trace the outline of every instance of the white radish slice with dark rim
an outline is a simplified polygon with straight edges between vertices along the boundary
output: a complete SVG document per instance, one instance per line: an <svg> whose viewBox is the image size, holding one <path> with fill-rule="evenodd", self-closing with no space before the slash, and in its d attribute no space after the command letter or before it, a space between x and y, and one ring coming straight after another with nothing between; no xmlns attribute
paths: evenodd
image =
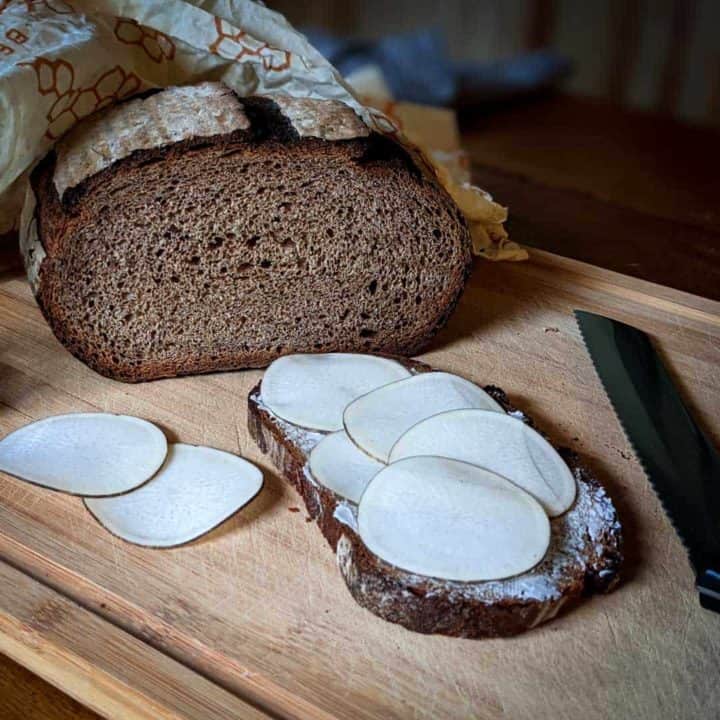
<svg viewBox="0 0 720 720"><path fill-rule="evenodd" d="M148 481L163 463L167 453L167 441L162 431L151 423L135 417L103 413L76 413L49 417L29 424L11 433L0 441L0 470L25 481L50 489L83 496L108 496L128 492Z"/></svg>
<svg viewBox="0 0 720 720"><path fill-rule="evenodd" d="M306 428L333 432L343 428L343 411L352 400L377 388L410 376L410 372L397 361L370 355L335 353L322 354L298 354L281 357L269 366L262 380L261 391L261 402L274 414L284 420Z"/></svg>
<svg viewBox="0 0 720 720"><path fill-rule="evenodd" d="M390 564L407 571L441 579L469 582L507 578L527 571L543 559L550 541L550 527L548 517L538 502L507 480L478 466L445 458L424 456L405 459L389 465L377 474L369 484L360 501L358 512L359 535L369 550Z"/></svg>
<svg viewBox="0 0 720 720"><path fill-rule="evenodd" d="M357 504L369 481L386 466L360 450L348 437L343 430L328 435L315 446L309 455L309 465L310 473L317 482L346 499Z"/></svg>
<svg viewBox="0 0 720 720"><path fill-rule="evenodd" d="M185 544L198 538L218 526L245 506L259 493L263 483L262 473L255 465L233 454L212 448L177 443L169 445L166 462L152 480L133 492L110 498L85 499L85 504L90 513L111 533L131 543L148 547L167 548Z"/></svg>
<svg viewBox="0 0 720 720"><path fill-rule="evenodd" d="M344 412L344 426L349 437L364 451L382 462L387 462L392 448L399 438L419 421L441 412L465 408L479 408L503 413L501 406L483 390L473 383L450 373L438 372L427 372L374 390L350 403Z"/></svg>
<svg viewBox="0 0 720 720"><path fill-rule="evenodd" d="M549 442L521 420L504 414L481 410L457 410L439 414L422 421L410 429L397 442L390 453L390 463L417 455L437 455L474 464L501 475L532 495L544 508L550 517L560 515L573 504L576 493L576 482L569 468Z"/></svg>

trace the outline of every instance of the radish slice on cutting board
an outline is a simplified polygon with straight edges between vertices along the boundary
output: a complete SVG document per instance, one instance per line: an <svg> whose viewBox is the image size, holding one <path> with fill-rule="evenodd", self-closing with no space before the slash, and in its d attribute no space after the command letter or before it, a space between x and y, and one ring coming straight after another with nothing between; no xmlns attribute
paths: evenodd
<svg viewBox="0 0 720 720"><path fill-rule="evenodd" d="M390 454L390 463L409 457L423 455L437 455L474 464L501 475L532 495L543 506L550 517L560 515L573 504L576 493L576 482L569 468L549 442L521 420L508 415L483 410L472 409L446 412L425 419L410 429L397 441Z"/></svg>
<svg viewBox="0 0 720 720"><path fill-rule="evenodd" d="M343 429L343 410L352 400L377 388L410 376L410 372L396 361L371 355L334 353L322 354L298 354L281 357L269 366L263 378L261 388L261 401L271 412L282 419L302 427L330 432Z"/></svg>
<svg viewBox="0 0 720 720"><path fill-rule="evenodd" d="M85 504L90 513L110 532L131 543L153 547L172 547L190 542L213 529L250 502L259 492L263 483L262 472L251 463L235 455L212 448L182 444L171 444L168 448L167 461L152 480L133 492L111 498L86 499Z"/></svg>
<svg viewBox="0 0 720 720"><path fill-rule="evenodd" d="M347 434L361 449L378 460L387 462L392 448L399 438L413 426L424 419L441 412L465 408L478 408L503 413L501 406L483 390L473 383L450 373L430 372L417 375L374 390L350 403L345 410L344 423Z"/></svg>
<svg viewBox="0 0 720 720"><path fill-rule="evenodd" d="M167 441L162 431L150 422L130 416L101 413L76 413L45 418L16 430L0 441L0 470L30 483L76 495L91 496L108 496L130 491L146 482L164 462L167 452Z"/></svg>
<svg viewBox="0 0 720 720"><path fill-rule="evenodd" d="M363 452L350 440L344 430L328 435L315 446L309 455L309 465L310 473L317 482L341 496L357 504L368 483L385 465Z"/></svg>
<svg viewBox="0 0 720 720"><path fill-rule="evenodd" d="M545 556L550 540L549 518L537 501L504 478L475 465L439 457L413 457L396 462L381 470L368 485L360 501L358 512L359 534L368 549L390 564L407 571L446 580L468 581L495 580L517 575L535 566Z"/></svg>

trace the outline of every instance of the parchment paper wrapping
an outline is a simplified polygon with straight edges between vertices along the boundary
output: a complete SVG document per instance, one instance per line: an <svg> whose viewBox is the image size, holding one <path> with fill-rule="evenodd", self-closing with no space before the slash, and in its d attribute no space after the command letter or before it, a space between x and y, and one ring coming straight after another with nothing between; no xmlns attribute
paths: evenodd
<svg viewBox="0 0 720 720"><path fill-rule="evenodd" d="M241 96L256 94L339 100L353 109L368 127L396 138L415 152L416 161L423 165L427 161L470 221L476 252L492 259L520 259L525 252L508 239L503 227L507 212L484 192L470 185L455 154L424 147L424 157L417 153L412 132L402 133L403 119L360 102L338 72L279 14L249 0L0 0L0 235L18 225L27 172L74 123L97 110L147 89L207 80L221 80Z"/></svg>

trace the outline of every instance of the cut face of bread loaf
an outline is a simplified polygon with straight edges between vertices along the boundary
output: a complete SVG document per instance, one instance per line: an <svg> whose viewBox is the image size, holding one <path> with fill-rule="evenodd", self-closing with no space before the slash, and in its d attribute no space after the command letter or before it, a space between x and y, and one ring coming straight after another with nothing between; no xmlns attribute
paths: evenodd
<svg viewBox="0 0 720 720"><path fill-rule="evenodd" d="M444 323L460 296L470 265L470 237L461 213L437 183L422 174L399 145L366 129L350 109L339 103L318 100L316 108L261 98L239 99L220 83L206 83L195 88L173 88L117 106L78 125L38 167L32 177L39 251L32 252L34 283L39 304L58 339L76 356L101 374L127 381L263 365L290 352L379 351L405 355L417 352Z"/></svg>
<svg viewBox="0 0 720 720"><path fill-rule="evenodd" d="M310 514L336 554L340 572L350 592L358 603L383 619L400 624L413 631L471 638L511 636L526 631L554 618L591 594L608 592L616 585L622 558L622 532L614 505L604 488L576 455L566 450L558 450L577 484L577 495L567 513L550 519L550 544L542 560L530 570L506 579L478 581L449 580L411 572L383 560L363 542L358 521L358 504L320 484L309 470L310 453L328 434L303 428L278 418L262 401L262 383L250 392L248 400L248 429L262 451L266 452L283 477L300 493ZM484 388L503 411L533 426L532 420L511 404L503 391L496 387L489 386ZM417 361L405 361L405 365L413 374L429 372L431 368ZM306 523L297 531L306 532Z"/></svg>

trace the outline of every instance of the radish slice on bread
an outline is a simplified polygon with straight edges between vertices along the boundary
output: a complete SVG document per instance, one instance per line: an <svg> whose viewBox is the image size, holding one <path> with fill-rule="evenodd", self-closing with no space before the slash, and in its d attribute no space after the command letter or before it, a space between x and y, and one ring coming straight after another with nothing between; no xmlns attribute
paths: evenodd
<svg viewBox="0 0 720 720"><path fill-rule="evenodd" d="M499 475L474 465L446 458L425 456L408 458L394 463L381 470L368 485L360 501L358 512L359 534L368 549L390 564L414 573L448 580L473 581L502 579L525 572L542 560L549 546L550 528L548 517L538 502L527 493Z"/></svg>
<svg viewBox="0 0 720 720"><path fill-rule="evenodd" d="M405 433L394 446L390 454L390 463L418 455L437 455L474 464L501 475L529 493L539 501L550 517L560 515L572 505L576 494L576 482L568 467L558 453L544 437L521 420L506 414L474 409L445 412L423 420Z"/></svg>
<svg viewBox="0 0 720 720"><path fill-rule="evenodd" d="M374 390L350 403L344 411L344 427L351 439L365 452L383 462L387 462L393 446L402 435L421 420L444 411L466 408L478 408L503 413L501 406L482 389L473 383L455 375L443 372L431 372L420 374Z"/></svg>
<svg viewBox="0 0 720 720"><path fill-rule="evenodd" d="M410 377L410 372L395 360L370 355L335 353L322 354L300 354L284 356L273 362L268 368L263 378L261 391L262 401L270 411L282 419L305 428L331 432L342 429L344 408L354 399L388 383Z"/></svg>
<svg viewBox="0 0 720 720"><path fill-rule="evenodd" d="M309 469L313 478L322 485L348 500L357 503L369 482L385 465L363 452L350 440L344 430L328 435L315 446L309 455Z"/></svg>

